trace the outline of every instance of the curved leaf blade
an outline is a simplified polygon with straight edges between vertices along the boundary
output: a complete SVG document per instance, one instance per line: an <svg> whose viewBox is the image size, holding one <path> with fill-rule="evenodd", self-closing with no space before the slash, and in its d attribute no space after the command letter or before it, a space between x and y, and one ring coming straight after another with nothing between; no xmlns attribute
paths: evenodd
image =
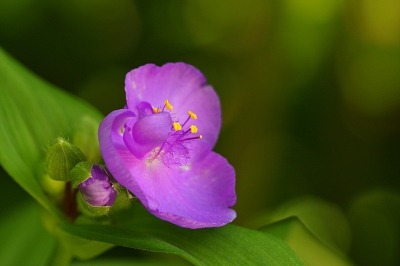
<svg viewBox="0 0 400 266"><path fill-rule="evenodd" d="M334 204L312 196L308 196L292 200L282 205L274 214L272 218L273 223L293 216L297 217L302 224L319 240L340 253L348 251L350 246L351 238L350 228L346 217L340 208Z"/></svg>
<svg viewBox="0 0 400 266"><path fill-rule="evenodd" d="M58 136L62 135L66 137L71 135L75 124L82 116L87 115L91 116L100 122L102 115L92 107L79 99L65 93L37 77L7 54L0 48L0 134L0 163L12 178L43 206L54 213L60 213L43 193L38 181L38 169L43 168L43 160L46 147Z"/></svg>
<svg viewBox="0 0 400 266"><path fill-rule="evenodd" d="M135 206L130 211L121 213L125 220L119 219L118 226L94 224L63 224L59 226L67 232L90 240L103 241L117 245L150 251L172 253L180 256L197 265L305 265L284 241L269 234L232 225L227 225L223 227L194 230L179 227L153 217L143 207Z"/></svg>
<svg viewBox="0 0 400 266"><path fill-rule="evenodd" d="M56 239L47 232L43 226L39 213L39 209L37 204L33 204L32 200L21 203L5 213L4 217L0 221L0 234L1 238L0 247L0 260L2 265L30 265L45 266L50 257L53 250L56 244ZM21 256L21 251L23 251L23 256Z"/></svg>
<svg viewBox="0 0 400 266"><path fill-rule="evenodd" d="M284 240L298 255L307 265L312 266L322 265L343 266L349 266L353 265L346 255L334 249L322 241L305 226L298 217L293 216L267 225L259 229L260 231L274 235Z"/></svg>

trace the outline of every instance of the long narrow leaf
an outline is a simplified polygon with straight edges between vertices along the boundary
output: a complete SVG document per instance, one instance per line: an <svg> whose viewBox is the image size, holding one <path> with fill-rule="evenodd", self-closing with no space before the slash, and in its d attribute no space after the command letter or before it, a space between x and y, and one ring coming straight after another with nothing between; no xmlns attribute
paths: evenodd
<svg viewBox="0 0 400 266"><path fill-rule="evenodd" d="M38 170L43 167L43 159L45 155L45 150L52 140L61 135L67 137L72 133L74 126L82 116L89 115L100 121L102 116L96 110L86 103L61 91L37 77L0 49L0 163L12 178L34 198L46 208L54 213L59 213L43 192L39 184Z"/></svg>
<svg viewBox="0 0 400 266"><path fill-rule="evenodd" d="M135 206L133 212L123 213L122 216L126 217L126 221L118 219L118 227L110 225L86 224L75 224L77 225L65 224L61 225L61 229L86 239L99 241L103 241L117 245L139 249L176 254L190 261L196 265L305 265L284 241L269 234L232 225L228 225L223 227L195 230L187 229L176 226L160 220L152 216L140 206Z"/></svg>

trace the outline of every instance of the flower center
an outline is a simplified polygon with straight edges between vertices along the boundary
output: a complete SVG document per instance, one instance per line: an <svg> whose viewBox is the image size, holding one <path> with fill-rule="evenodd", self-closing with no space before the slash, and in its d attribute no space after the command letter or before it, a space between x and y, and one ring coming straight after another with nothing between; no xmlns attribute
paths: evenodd
<svg viewBox="0 0 400 266"><path fill-rule="evenodd" d="M201 139L202 135L198 134L198 129L196 125L190 123L189 121L197 119L197 115L191 111L187 111L188 117L182 122L172 118L177 114L171 114L173 108L169 101L165 99L163 107L153 107L147 102L141 102L136 107L136 116L133 116L129 119L125 120L123 127L117 129L118 133L122 138L124 143L128 149L134 156L140 160L146 159L150 165L155 161L162 161L168 168L172 165L182 166L187 164L190 157L191 145L188 144L194 140Z"/></svg>
<svg viewBox="0 0 400 266"><path fill-rule="evenodd" d="M197 134L198 130L197 126L188 122L197 119L197 115L193 111L188 111L188 116L182 124L178 121L172 121L171 129L165 141L158 147L152 150L148 159L152 161L156 159L160 158L166 166L175 165L183 166L187 164L187 160L190 158L189 153L190 151L187 145L190 141L203 138L201 134ZM171 113L173 107L170 102L166 99L162 108L152 107L153 115L161 112L167 112Z"/></svg>

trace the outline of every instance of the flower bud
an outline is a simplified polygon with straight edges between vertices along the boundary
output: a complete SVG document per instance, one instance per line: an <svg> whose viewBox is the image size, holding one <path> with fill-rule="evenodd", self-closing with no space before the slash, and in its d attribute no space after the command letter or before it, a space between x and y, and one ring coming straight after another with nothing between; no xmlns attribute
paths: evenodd
<svg viewBox="0 0 400 266"><path fill-rule="evenodd" d="M79 123L78 122L77 128L74 133L72 138L74 145L80 148L85 156L89 162L97 163L101 161L101 156L98 139L98 134L99 122L90 116L83 116Z"/></svg>
<svg viewBox="0 0 400 266"><path fill-rule="evenodd" d="M62 181L68 181L70 172L73 167L78 163L87 160L83 154L80 149L73 145L69 142L63 138L59 137L56 141L48 150L46 156L47 172L50 177L55 180Z"/></svg>
<svg viewBox="0 0 400 266"><path fill-rule="evenodd" d="M79 188L78 198L85 210L96 216L105 215L113 204L117 196L117 192L114 188L107 173L104 168L99 165L85 161L78 163L70 173L72 184L74 188Z"/></svg>

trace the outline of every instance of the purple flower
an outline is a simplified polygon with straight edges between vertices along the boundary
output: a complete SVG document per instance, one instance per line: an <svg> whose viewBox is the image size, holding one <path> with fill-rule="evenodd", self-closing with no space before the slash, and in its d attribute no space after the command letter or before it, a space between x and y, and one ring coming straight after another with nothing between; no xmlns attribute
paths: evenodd
<svg viewBox="0 0 400 266"><path fill-rule="evenodd" d="M236 218L236 212L228 207L234 206L236 200L235 187L235 171L225 158L212 151L217 140L221 125L221 111L218 97L213 88L206 84L206 80L202 73L192 66L182 63L169 63L161 67L151 64L145 65L129 72L126 77L125 86L127 105L124 109L113 111L102 122L99 129L100 149L107 167L116 180L134 194L153 215L182 227L195 228L222 226Z"/></svg>
<svg viewBox="0 0 400 266"><path fill-rule="evenodd" d="M91 176L83 182L78 185L80 191L84 200L88 203L93 206L112 206L116 198L117 194L116 190L113 188L108 175L104 169L101 166L94 164L91 170Z"/></svg>

